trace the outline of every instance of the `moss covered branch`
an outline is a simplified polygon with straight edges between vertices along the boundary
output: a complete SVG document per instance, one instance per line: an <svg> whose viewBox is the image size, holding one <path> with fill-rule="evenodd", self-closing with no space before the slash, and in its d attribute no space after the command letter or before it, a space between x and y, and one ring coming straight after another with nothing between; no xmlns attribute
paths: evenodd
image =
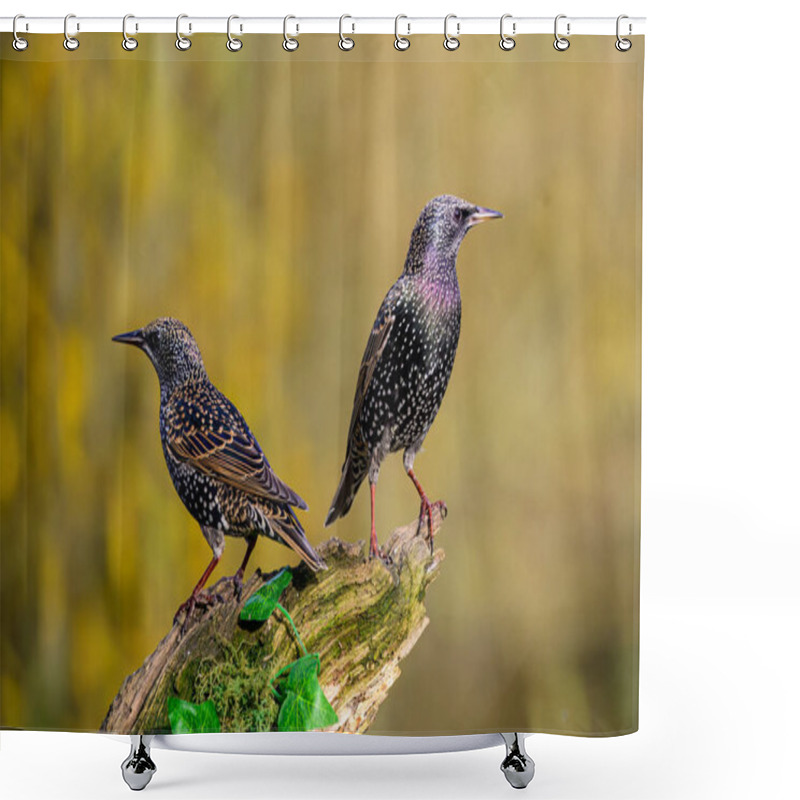
<svg viewBox="0 0 800 800"><path fill-rule="evenodd" d="M391 559L390 567L366 558L364 543L346 543L332 537L317 549L330 568L315 575L302 566L293 569L291 585L280 595L280 608L264 622L246 622L239 619L242 608L271 576L254 575L244 586L240 600L236 599L231 580L221 580L209 591L221 595L221 601L204 610L195 610L184 633L178 625L173 627L139 669L125 679L102 724L102 731L121 733L158 733L171 731L167 705L171 696L199 704L213 700L222 731L265 731L278 729L280 693L271 682L302 655L301 647L319 655L319 685L339 719L325 730L347 732L366 732L400 672L400 661L409 653L428 624L424 603L427 588L437 575L445 554L438 547L431 555L429 539L417 535L417 521L392 532L384 548ZM443 516L437 509L432 523L436 533ZM292 628L293 623L302 639L302 646Z"/></svg>

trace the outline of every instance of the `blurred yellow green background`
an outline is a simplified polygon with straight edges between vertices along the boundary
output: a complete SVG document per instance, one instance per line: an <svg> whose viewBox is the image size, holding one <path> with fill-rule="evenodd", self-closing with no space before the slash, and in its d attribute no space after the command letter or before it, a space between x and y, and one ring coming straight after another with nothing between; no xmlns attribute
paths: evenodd
<svg viewBox="0 0 800 800"><path fill-rule="evenodd" d="M155 648L211 556L198 527L175 495L160 452L157 378L143 353L111 343L111 336L167 314L186 321L201 347L210 377L241 409L278 474L310 503L302 521L313 544L331 536L364 540L369 534L369 496L362 490L349 516L326 531L321 525L338 481L357 370L375 311L401 269L415 216L432 196L449 192L502 211L506 218L469 232L458 261L463 303L462 334L450 388L415 470L432 497L446 499L450 512L439 540L447 559L426 600L431 624L405 662L371 732L459 733L498 729L596 734L628 732L637 727L640 354L641 109L643 40L621 55L608 37L576 37L567 53L556 53L550 37L525 37L507 54L493 37L466 37L458 52L447 53L438 37L414 37L410 51L397 53L390 37L362 36L351 53L340 53L332 36L302 36L299 52L286 54L275 36L247 37L241 53L227 53L223 36L195 36L191 51L178 53L172 36L145 36L134 53L123 52L117 35L86 34L75 54L64 51L59 36L31 36L29 50L16 54L6 33L0 41L0 335L0 725L11 727L96 730L123 679ZM378 487L378 538L417 515L418 499L397 455L385 461ZM250 564L266 569L296 560L290 552L262 538ZM245 545L231 538L215 577L235 572Z"/></svg>

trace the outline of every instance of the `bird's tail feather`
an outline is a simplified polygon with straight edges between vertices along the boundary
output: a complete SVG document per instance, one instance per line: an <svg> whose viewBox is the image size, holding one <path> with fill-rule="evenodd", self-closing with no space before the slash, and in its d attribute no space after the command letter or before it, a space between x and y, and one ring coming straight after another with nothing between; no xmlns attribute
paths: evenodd
<svg viewBox="0 0 800 800"><path fill-rule="evenodd" d="M307 540L303 529L292 508L286 505L288 516L272 520L271 528L280 538L284 544L296 552L312 571L316 572L322 570L327 569L327 565Z"/></svg>
<svg viewBox="0 0 800 800"><path fill-rule="evenodd" d="M348 454L342 469L342 475L324 524L327 527L337 519L346 515L352 505L355 496L366 475L366 471L358 471L353 468L351 460Z"/></svg>

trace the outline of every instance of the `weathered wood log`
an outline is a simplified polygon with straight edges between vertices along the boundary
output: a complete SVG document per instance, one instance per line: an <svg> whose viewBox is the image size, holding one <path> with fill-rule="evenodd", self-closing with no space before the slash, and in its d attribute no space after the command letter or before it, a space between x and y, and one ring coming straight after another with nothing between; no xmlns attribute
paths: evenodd
<svg viewBox="0 0 800 800"><path fill-rule="evenodd" d="M317 547L329 568L315 575L303 565L293 569L293 581L281 598L309 652L320 653L319 683L340 720L326 731L365 732L400 672L399 662L409 653L428 624L424 603L426 589L438 574L445 553L438 547L431 553L429 538L417 535L417 521L393 531L383 549L391 559L390 567L365 557L365 545L332 538ZM196 703L213 699L223 731L267 731L276 728L279 707L268 681L301 654L287 620L278 611L262 624L239 621L242 605L271 577L255 573L245 585L238 601L231 580L222 579L208 591L220 595L220 601L204 609L195 609L184 633L179 623L173 627L139 669L125 679L102 724L101 731L130 734L171 732L166 703L172 695ZM433 520L434 534L439 529L443 515L437 508Z"/></svg>

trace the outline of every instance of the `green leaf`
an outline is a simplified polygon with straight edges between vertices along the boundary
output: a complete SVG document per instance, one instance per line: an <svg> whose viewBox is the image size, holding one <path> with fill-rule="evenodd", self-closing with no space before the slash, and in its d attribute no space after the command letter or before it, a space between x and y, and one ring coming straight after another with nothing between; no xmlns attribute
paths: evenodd
<svg viewBox="0 0 800 800"><path fill-rule="evenodd" d="M303 656L292 664L287 676L281 680L280 692L284 697L278 717L278 730L283 732L294 731L306 731L327 727L338 722L338 716L326 698L318 681L320 663L318 654L314 653Z"/></svg>
<svg viewBox="0 0 800 800"><path fill-rule="evenodd" d="M274 611L282 594L292 581L292 573L288 570L284 569L249 598L240 612L240 621L263 621L268 619Z"/></svg>
<svg viewBox="0 0 800 800"><path fill-rule="evenodd" d="M198 705L173 696L168 698L168 712L172 733L176 734L197 733L213 733L220 732L220 724L214 703L210 700Z"/></svg>

